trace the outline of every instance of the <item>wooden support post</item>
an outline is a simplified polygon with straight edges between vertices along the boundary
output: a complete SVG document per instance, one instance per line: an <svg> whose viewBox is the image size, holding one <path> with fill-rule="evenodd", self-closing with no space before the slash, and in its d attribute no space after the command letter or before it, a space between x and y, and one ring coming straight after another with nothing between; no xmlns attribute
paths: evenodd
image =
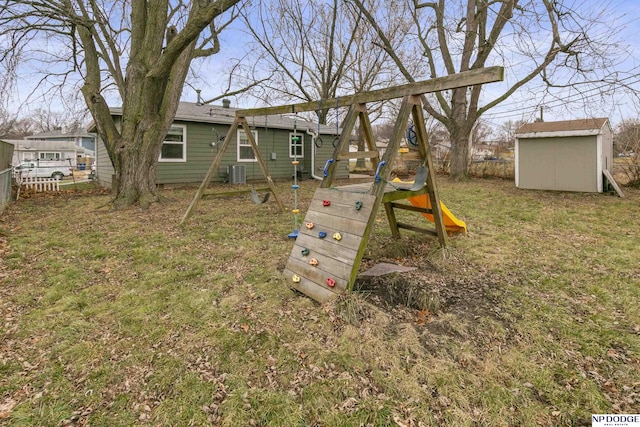
<svg viewBox="0 0 640 427"><path fill-rule="evenodd" d="M420 102L418 98L405 96L403 100L398 116L393 129L392 137L383 157L385 164L380 171L380 178L378 182L373 185L372 194L382 197L386 183L388 180L393 167L393 163L397 154L401 142L405 135L407 122L412 108L412 103L416 101Z"/></svg>
<svg viewBox="0 0 640 427"><path fill-rule="evenodd" d="M385 188L400 142L404 136L405 129L411 110L408 97L404 97L395 126L392 139L383 157L385 164L381 169L378 182L374 183L371 189L370 194L375 197L375 201L363 234L362 243L359 247L354 259L354 263L348 283L348 290L351 291L355 282L365 249L376 220L377 213L384 196Z"/></svg>
<svg viewBox="0 0 640 427"><path fill-rule="evenodd" d="M384 203L385 210L389 223L391 230L392 235L395 239L400 237L399 229L398 228L398 224L393 207L393 204L389 202Z"/></svg>
<svg viewBox="0 0 640 427"><path fill-rule="evenodd" d="M369 152L375 152L375 156L371 154L370 158L375 172L380 161L371 124L370 120L365 107L365 111L360 111L359 115L361 126L364 132L365 136L365 140L367 144Z"/></svg>
<svg viewBox="0 0 640 427"><path fill-rule="evenodd" d="M180 225L184 224L189 218L199 202L213 175L220 165L224 154L231 140L233 135L237 128L240 120L236 118L228 131L222 144L219 148L218 152L197 191L182 219Z"/></svg>
<svg viewBox="0 0 640 427"><path fill-rule="evenodd" d="M329 188L332 184L337 164L340 160L340 153L343 151L344 147L348 147L351 134L356 122L357 114L355 105L351 105L344 121L342 131L339 138L338 144L334 147L334 151L332 157L333 162L328 165L327 172L327 176L325 176L319 188Z"/></svg>
<svg viewBox="0 0 640 427"><path fill-rule="evenodd" d="M444 249L448 244L448 237L445 226L436 181L436 176L431 156L430 147L423 114L421 100L419 104L414 104L412 111L412 115L420 152L424 153L423 160L428 169L427 182L427 189L433 213L435 227L440 245Z"/></svg>
<svg viewBox="0 0 640 427"><path fill-rule="evenodd" d="M222 144L219 148L217 153L211 165L186 211L180 223L182 225L188 220L202 197L214 174L218 169L221 163L225 153L237 129L241 126L245 132L262 171L267 181L269 188L281 210L285 211L284 207L277 195L274 184L271 177L268 172L267 167L260 153L248 123L244 117L236 117L233 123L229 129Z"/></svg>
<svg viewBox="0 0 640 427"><path fill-rule="evenodd" d="M284 206L277 196L274 184L270 175L269 174L266 163L265 164L264 160L261 155L250 128L246 118L242 117L237 119L242 127L252 148L262 172L266 179L269 187L277 203L282 211L286 211L285 210Z"/></svg>

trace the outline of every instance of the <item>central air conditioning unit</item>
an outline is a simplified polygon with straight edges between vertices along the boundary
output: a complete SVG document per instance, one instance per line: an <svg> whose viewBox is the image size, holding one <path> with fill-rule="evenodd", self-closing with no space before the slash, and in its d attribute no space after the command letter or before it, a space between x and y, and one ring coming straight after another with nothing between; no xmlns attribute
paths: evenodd
<svg viewBox="0 0 640 427"><path fill-rule="evenodd" d="M230 165L229 168L228 175L229 179L229 183L234 184L246 184L246 172L245 165Z"/></svg>

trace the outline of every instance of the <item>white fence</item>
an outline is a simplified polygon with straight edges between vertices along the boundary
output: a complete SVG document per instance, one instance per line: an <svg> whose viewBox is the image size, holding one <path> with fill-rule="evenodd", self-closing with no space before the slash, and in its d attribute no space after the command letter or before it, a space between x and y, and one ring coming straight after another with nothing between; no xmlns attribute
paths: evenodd
<svg viewBox="0 0 640 427"><path fill-rule="evenodd" d="M37 192L56 191L60 191L60 183L59 179L51 178L46 178L23 176L25 177L18 177L16 180L19 186L23 187L27 189L32 189Z"/></svg>

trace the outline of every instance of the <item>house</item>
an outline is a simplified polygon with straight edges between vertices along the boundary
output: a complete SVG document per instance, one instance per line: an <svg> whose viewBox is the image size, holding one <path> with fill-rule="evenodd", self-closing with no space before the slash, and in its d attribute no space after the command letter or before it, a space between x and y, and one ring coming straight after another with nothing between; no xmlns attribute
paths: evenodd
<svg viewBox="0 0 640 427"><path fill-rule="evenodd" d="M429 137L430 144L431 148L431 153L433 158L438 161L442 161L449 158L450 154L451 148L450 140L448 131L438 128L433 130Z"/></svg>
<svg viewBox="0 0 640 427"><path fill-rule="evenodd" d="M198 184L202 182L235 118L235 108L231 108L225 99L222 106L180 102L173 124L165 139L157 166L156 181L157 185ZM295 158L300 162L297 168L299 176L322 178L323 170L328 159L332 157L336 138L335 127L322 125L297 118L277 115L248 117L248 121L261 154L273 179L291 179L294 175L292 162ZM220 167L211 181L238 183L265 178L243 130L234 131L232 142L226 150ZM103 186L111 187L114 169L103 142L98 137L95 179ZM121 108L111 108L117 124L121 121L122 112ZM348 177L348 161L337 173L340 178Z"/></svg>
<svg viewBox="0 0 640 427"><path fill-rule="evenodd" d="M93 158L94 152L76 145L74 141L41 140L31 139L25 139L21 140L4 140L14 146L14 149L11 163L15 166L25 161L44 162L53 162L60 163L74 168L84 165Z"/></svg>
<svg viewBox="0 0 640 427"><path fill-rule="evenodd" d="M87 153L95 152L95 142L96 138L95 134L92 134L81 128L69 130L63 127L59 127L51 131L36 134L25 137L24 139L31 140L44 140L48 141L71 142L76 146L84 148Z"/></svg>
<svg viewBox="0 0 640 427"><path fill-rule="evenodd" d="M551 122L539 122L522 125L516 132L515 155L515 182L517 188L532 189L589 192L603 192L606 188L606 180L603 176L604 171L613 172L613 134L608 119L604 118L574 120Z"/></svg>
<svg viewBox="0 0 640 427"><path fill-rule="evenodd" d="M472 160L476 161L481 160L497 159L497 156L495 154L496 150L495 147L489 144L474 144L471 148L471 156Z"/></svg>

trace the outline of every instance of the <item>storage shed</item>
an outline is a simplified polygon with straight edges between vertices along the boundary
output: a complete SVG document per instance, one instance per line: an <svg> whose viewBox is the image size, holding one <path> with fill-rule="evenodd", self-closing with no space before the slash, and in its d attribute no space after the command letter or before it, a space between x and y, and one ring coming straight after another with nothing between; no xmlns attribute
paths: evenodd
<svg viewBox="0 0 640 427"><path fill-rule="evenodd" d="M607 189L607 182L604 176L605 171L613 173L613 134L607 117L575 120L550 122L539 122L522 125L516 132L515 155L515 183L517 188L548 190L586 192L602 192Z"/></svg>

